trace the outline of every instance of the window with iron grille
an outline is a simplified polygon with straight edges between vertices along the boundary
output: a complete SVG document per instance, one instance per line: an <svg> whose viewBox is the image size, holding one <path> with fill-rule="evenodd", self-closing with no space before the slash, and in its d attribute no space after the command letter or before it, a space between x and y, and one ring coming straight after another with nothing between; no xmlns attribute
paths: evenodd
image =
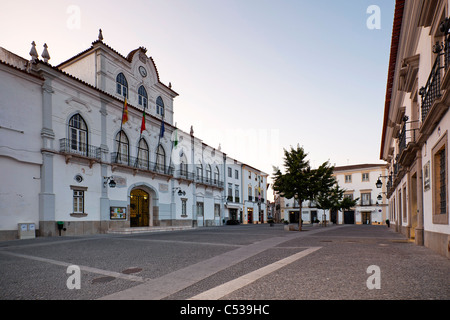
<svg viewBox="0 0 450 320"><path fill-rule="evenodd" d="M432 217L433 223L444 224L449 224L448 213L448 172L448 163L447 159L448 143L447 132L440 136L441 138L432 149L432 173L431 177L433 205L433 215Z"/></svg>

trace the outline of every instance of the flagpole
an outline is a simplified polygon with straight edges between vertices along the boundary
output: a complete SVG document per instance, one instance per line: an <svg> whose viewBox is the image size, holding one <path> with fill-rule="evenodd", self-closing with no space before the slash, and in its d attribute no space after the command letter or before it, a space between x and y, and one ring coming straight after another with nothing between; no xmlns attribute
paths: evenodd
<svg viewBox="0 0 450 320"><path fill-rule="evenodd" d="M121 123L121 127L119 133L119 138L117 151L116 156L116 163L118 163L119 159L119 152L121 144L121 139L123 127L123 122L125 110L126 104L126 92L124 95L124 103L123 107Z"/></svg>
<svg viewBox="0 0 450 320"><path fill-rule="evenodd" d="M142 138L143 126L144 128L145 126L145 107L144 105L143 112L143 116L142 120L140 133L140 137L138 141L137 149L137 156L136 158L134 167L137 167L139 159L140 146L140 142ZM144 126L143 125L144 123Z"/></svg>
<svg viewBox="0 0 450 320"><path fill-rule="evenodd" d="M169 169L170 171L170 167L172 162L172 155L174 146L174 142L176 141L171 141L171 150L169 164ZM175 123L175 131L173 132L176 132L177 135L177 128Z"/></svg>
<svg viewBox="0 0 450 320"><path fill-rule="evenodd" d="M165 134L164 133L162 130L164 123L164 114L162 115L160 131L158 142L158 143L156 151L156 156L155 167L154 171L156 171L156 169L158 162L158 152L160 144L161 136L161 135Z"/></svg>

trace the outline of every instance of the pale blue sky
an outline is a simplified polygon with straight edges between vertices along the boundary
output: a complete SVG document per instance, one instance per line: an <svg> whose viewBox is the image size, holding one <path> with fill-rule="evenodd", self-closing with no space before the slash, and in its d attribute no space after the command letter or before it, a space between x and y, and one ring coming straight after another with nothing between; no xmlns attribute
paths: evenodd
<svg viewBox="0 0 450 320"><path fill-rule="evenodd" d="M315 167L327 160L336 165L363 163L380 163L379 155L394 6L394 0L320 0L316 1L292 0L220 0L40 1L9 0L3 1L0 16L0 46L29 59L30 43L35 40L39 54L45 41L51 56L50 63L55 65L88 48L97 38L99 27L103 30L104 42L125 56L139 46L146 46L148 55L153 57L163 84L171 82L174 90L180 94L175 100L175 121L180 129L188 132L192 124L197 136L213 147L222 146L222 150L230 156L268 173L273 174L272 165L282 166L283 149L301 144L308 153L311 162ZM371 14L366 12L370 4L380 7L381 29L370 30L365 24Z"/></svg>

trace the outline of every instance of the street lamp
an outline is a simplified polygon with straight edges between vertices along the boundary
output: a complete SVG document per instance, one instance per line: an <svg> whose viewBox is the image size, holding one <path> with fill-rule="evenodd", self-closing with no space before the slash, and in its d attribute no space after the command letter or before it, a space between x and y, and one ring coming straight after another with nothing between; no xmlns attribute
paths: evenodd
<svg viewBox="0 0 450 320"><path fill-rule="evenodd" d="M178 195L181 196L185 196L186 194L186 192L180 189L182 188L179 187L175 187L177 188L173 188L173 192L176 192L174 191L178 190Z"/></svg>

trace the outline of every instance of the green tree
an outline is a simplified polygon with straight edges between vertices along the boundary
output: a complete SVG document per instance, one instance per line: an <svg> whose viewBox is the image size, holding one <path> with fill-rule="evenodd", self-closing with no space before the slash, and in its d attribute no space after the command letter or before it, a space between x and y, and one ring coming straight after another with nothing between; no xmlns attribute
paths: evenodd
<svg viewBox="0 0 450 320"><path fill-rule="evenodd" d="M306 200L315 200L319 194L327 192L333 185L335 181L333 174L334 167L330 165L328 161L319 166L317 169L312 169L307 158L307 154L302 147L298 146L295 150L292 146L289 151L284 149L284 174L278 167L274 167L274 178L273 189L278 192L284 197L289 199L294 198L298 200L300 209L299 214L299 232L302 228L301 210L302 212L302 202Z"/></svg>
<svg viewBox="0 0 450 320"><path fill-rule="evenodd" d="M336 212L340 210L345 210L355 206L359 198L353 200L347 197L344 197L345 189L340 188L336 180L333 187L320 193L319 194L316 199L317 206L319 209L328 210L331 212Z"/></svg>

